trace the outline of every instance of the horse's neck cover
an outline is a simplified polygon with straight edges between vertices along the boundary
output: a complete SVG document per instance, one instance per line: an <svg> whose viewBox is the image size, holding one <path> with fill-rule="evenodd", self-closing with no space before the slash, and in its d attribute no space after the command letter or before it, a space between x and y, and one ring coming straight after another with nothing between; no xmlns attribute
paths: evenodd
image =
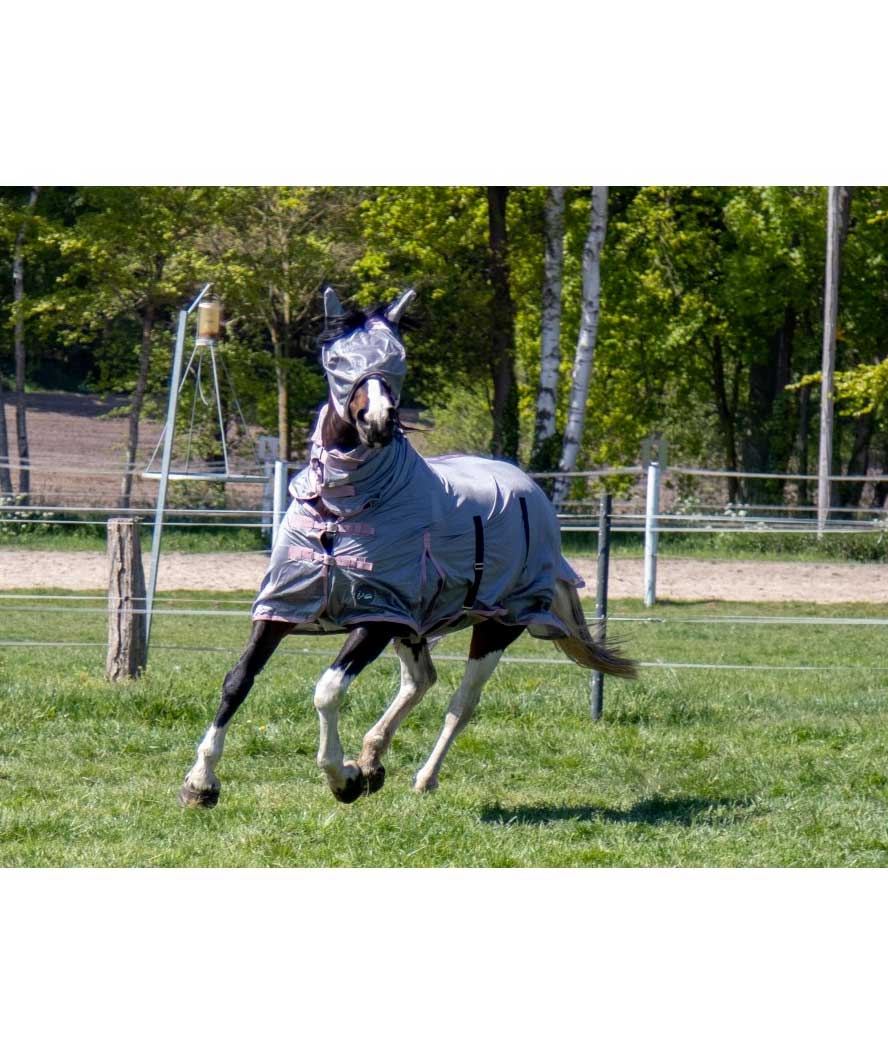
<svg viewBox="0 0 888 1053"><path fill-rule="evenodd" d="M329 410L325 405L319 415L313 436L308 466L294 478L289 487L291 496L302 501L317 503L320 498L325 507L337 517L353 516L378 498L408 484L409 478L404 474L409 453L414 452L406 441L394 441L387 446L371 448L360 445L349 451L325 449L321 438L324 419Z"/></svg>
<svg viewBox="0 0 888 1053"><path fill-rule="evenodd" d="M322 353L322 364L327 376L331 396L338 415L344 419L348 419L348 405L355 388L367 376L380 376L388 386L396 403L400 400L400 394L406 372L406 353L403 345L393 329L382 318L372 317L364 325L325 347Z"/></svg>
<svg viewBox="0 0 888 1053"><path fill-rule="evenodd" d="M445 632L481 618L493 618L506 624L527 626L535 636L566 636L566 628L550 610L557 579L581 583L561 555L559 526L549 499L519 468L504 462L466 455L423 460L401 434L386 447L343 452L324 450L320 440L324 409L314 434L310 462L289 485L293 501L278 534L269 569L253 608L253 619L286 621L298 632L339 631L366 621L394 622L417 636ZM474 576L476 515L484 527L484 571L472 611L462 610Z"/></svg>

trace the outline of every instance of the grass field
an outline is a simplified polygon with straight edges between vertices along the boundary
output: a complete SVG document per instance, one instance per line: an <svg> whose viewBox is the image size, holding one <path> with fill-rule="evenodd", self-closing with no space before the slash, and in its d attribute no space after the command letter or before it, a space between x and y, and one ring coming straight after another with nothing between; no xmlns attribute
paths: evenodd
<svg viewBox="0 0 888 1053"><path fill-rule="evenodd" d="M588 678L576 667L533 663L500 664L473 722L450 751L437 793L419 798L411 791L410 778L430 749L463 666L439 658L464 652L468 637L462 633L438 645L439 684L402 727L386 762L389 780L381 793L348 806L333 801L316 766L317 726L310 696L335 640L288 639L235 719L219 772L223 784L221 804L212 812L182 811L174 797L218 698L219 685L248 632L246 615L228 617L219 612L247 610L203 594L168 595L155 622L150 668L139 682L114 686L103 681L105 626L103 602L72 596L68 612L39 611L62 600L0 600L0 640L94 643L80 648L0 646L0 864L7 866L559 866L888 866L888 654L886 626L705 624L684 619L756 615L888 617L888 607L690 603L657 605L658 622L617 622L612 627L630 653L645 661L854 667L851 671L790 672L645 669L638 683L607 682L604 721L592 725L588 715ZM354 683L343 711L342 738L351 752L396 689L396 662L383 658ZM552 646L523 638L508 654L517 658L561 658ZM612 614L631 618L644 613L639 603L612 604ZM183 613L198 607L218 612L212 616Z"/></svg>

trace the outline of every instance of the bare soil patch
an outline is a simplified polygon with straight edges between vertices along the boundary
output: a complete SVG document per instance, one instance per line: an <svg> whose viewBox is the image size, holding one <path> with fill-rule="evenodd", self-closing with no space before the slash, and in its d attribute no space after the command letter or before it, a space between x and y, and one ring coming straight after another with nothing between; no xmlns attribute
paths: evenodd
<svg viewBox="0 0 888 1053"><path fill-rule="evenodd" d="M662 559L658 561L657 594L659 599L834 603L855 602L888 603L888 568L883 565L678 559ZM103 553L28 550L19 548L0 548L0 590L35 588L75 589L103 592L108 585L108 563ZM162 553L158 579L159 590L256 591L265 571L268 558L260 554ZM640 599L643 595L643 561L639 559L616 559L611 562L610 597ZM586 580L583 596L595 597L596 561L589 559L572 559L572 565Z"/></svg>

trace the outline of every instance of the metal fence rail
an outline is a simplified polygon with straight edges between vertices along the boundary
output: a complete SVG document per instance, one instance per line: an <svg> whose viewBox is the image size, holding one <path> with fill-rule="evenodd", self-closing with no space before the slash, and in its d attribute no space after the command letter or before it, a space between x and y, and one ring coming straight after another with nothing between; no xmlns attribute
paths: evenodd
<svg viewBox="0 0 888 1053"><path fill-rule="evenodd" d="M607 520L612 533L661 535L666 534L814 535L817 531L816 521L803 515L815 507L782 504L726 507L714 503L692 512L674 511L660 513L655 504L648 503L648 514L632 510L632 502L620 501ZM80 503L23 505L0 502L0 525L38 527L103 526L110 517L121 514L150 517L153 508L121 508L86 501ZM857 617L734 615L705 617L611 615L602 621L668 626L672 623L717 627L724 626L808 626L844 628L888 626L888 617ZM76 594L0 593L0 614L108 615L106 595ZM659 659L639 663L646 670L688 670L763 673L833 673L879 675L888 674L888 667L799 664L785 665L687 662ZM186 507L167 510L167 524L178 528L269 529L269 510ZM878 509L833 507L824 532L835 535L888 535L888 514ZM248 618L248 605L244 600L225 599L213 600L213 609L197 605L187 598L158 599L153 614L158 617ZM592 501L567 502L560 520L562 532L599 535L601 520ZM701 468L669 467L667 474L707 477L740 477L786 481L814 481L816 476L733 472ZM105 648L105 641L0 639L0 647ZM644 466L637 465L581 472L536 474L541 479L566 474L571 478L595 480L645 473ZM203 653L239 654L236 647L154 644L157 650ZM574 666L567 658L505 655L505 664ZM336 655L335 649L287 647L283 652L291 657ZM833 482L886 482L888 476L833 476ZM56 467L61 474L101 474L104 470L70 465ZM436 661L465 661L463 656L435 653ZM134 605L133 613L144 613L144 609ZM119 475L121 467L106 471Z"/></svg>
<svg viewBox="0 0 888 1053"><path fill-rule="evenodd" d="M779 673L784 672L887 674L888 666L792 665L702 663L656 660L638 662L641 668L655 670L734 671ZM37 648L106 649L106 641L61 641L0 639L0 648ZM159 644L154 643L151 650L193 653L240 654L242 649L234 647ZM511 656L507 654L500 659L502 664L557 666L578 670L576 665L568 659L527 656ZM276 653L284 657L335 657L340 652L335 649L320 649L285 647ZM466 662L466 656L434 652L434 662ZM397 660L397 655L385 653L381 657Z"/></svg>

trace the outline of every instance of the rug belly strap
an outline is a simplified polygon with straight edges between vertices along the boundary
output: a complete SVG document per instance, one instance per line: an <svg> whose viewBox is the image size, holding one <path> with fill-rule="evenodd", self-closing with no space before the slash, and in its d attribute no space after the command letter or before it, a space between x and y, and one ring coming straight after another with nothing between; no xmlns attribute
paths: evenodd
<svg viewBox="0 0 888 1053"><path fill-rule="evenodd" d="M482 519L479 515L474 515L473 520L475 539L474 579L467 593L463 606L463 610L471 610L474 606L483 576L484 564L484 531Z"/></svg>

